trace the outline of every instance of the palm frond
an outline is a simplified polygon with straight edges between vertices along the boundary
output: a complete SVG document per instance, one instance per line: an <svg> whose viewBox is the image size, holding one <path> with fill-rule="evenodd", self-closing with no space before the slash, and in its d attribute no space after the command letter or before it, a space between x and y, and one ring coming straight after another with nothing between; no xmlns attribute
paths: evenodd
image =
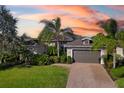
<svg viewBox="0 0 124 93"><path fill-rule="evenodd" d="M60 31L61 24L61 20L58 16L57 18L53 20L54 23L56 27L56 31Z"/></svg>
<svg viewBox="0 0 124 93"><path fill-rule="evenodd" d="M44 19L40 21L40 23L44 23L45 25L51 29L56 29L56 28L53 22L49 20Z"/></svg>

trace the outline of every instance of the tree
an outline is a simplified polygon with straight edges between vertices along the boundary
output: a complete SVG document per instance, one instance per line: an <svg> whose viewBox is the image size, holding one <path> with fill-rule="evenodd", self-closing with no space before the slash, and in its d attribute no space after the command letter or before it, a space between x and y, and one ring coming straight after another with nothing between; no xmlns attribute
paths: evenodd
<svg viewBox="0 0 124 93"><path fill-rule="evenodd" d="M116 38L118 42L118 44L119 46L124 48L124 31L120 31L116 33Z"/></svg>
<svg viewBox="0 0 124 93"><path fill-rule="evenodd" d="M103 27L105 30L107 34L106 36L105 36L101 34L96 35L93 39L93 48L98 48L96 49L103 47L105 47L107 50L108 54L112 54L113 56L113 68L117 67L116 66L116 48L118 45L117 39L115 38L117 31L117 27L118 29L116 20L112 19L110 19L108 20L107 21L103 26Z"/></svg>
<svg viewBox="0 0 124 93"><path fill-rule="evenodd" d="M49 43L54 39L56 43L57 47L57 55L59 58L60 54L60 41L64 41L64 35L68 33L73 33L71 32L70 32L64 29L61 29L61 20L58 16L56 19L50 20L41 20L40 23L44 23L45 24L45 28L43 30L39 35L38 37L39 41L48 41Z"/></svg>
<svg viewBox="0 0 124 93"><path fill-rule="evenodd" d="M115 38L115 33L116 35L117 29L118 29L116 20L115 20L111 18L112 19L108 19L106 23L105 21L105 25L104 23L103 27L107 33L108 35L109 36Z"/></svg>
<svg viewBox="0 0 124 93"><path fill-rule="evenodd" d="M15 51L13 51L14 49L15 47L16 49L16 44L13 42L16 42L17 38L16 40L17 29L16 31L17 25L16 27L17 21L17 19L12 16L10 12L10 10L9 10L4 6L1 5L0 8L0 27L1 41L1 54L2 58L5 54L8 54Z"/></svg>
<svg viewBox="0 0 124 93"><path fill-rule="evenodd" d="M21 40L19 36L17 36L17 22L18 22L17 18L12 17L14 16L10 13L10 10L5 7L7 6L4 6L0 5L0 59L1 63L7 63L8 61L9 60L14 58L16 60L10 60L14 63L18 62L20 58L19 58L21 53L24 52L25 48L26 49L24 45L23 45Z"/></svg>
<svg viewBox="0 0 124 93"><path fill-rule="evenodd" d="M10 10L9 10L4 6L0 6L0 20L1 18L0 23L0 32L3 36L4 38L3 39L3 43L2 41L4 47L5 45L5 44L13 43L14 42L17 34L17 29L16 31L17 25L16 27L17 23L17 19L12 16L10 12ZM12 46L10 47L15 47L13 46L15 45L11 44Z"/></svg>
<svg viewBox="0 0 124 93"><path fill-rule="evenodd" d="M103 35L104 34L98 34L94 37L93 38L93 49L97 49L106 48L108 55L107 53L108 56L107 57L109 58L109 55L113 54L113 68L115 68L115 62L116 64L115 60L116 62L115 55L115 49L117 45L117 41L115 39L111 38L108 37Z"/></svg>
<svg viewBox="0 0 124 93"><path fill-rule="evenodd" d="M97 34L97 35L93 37L93 49L95 49L106 48L106 49L109 54L113 53L113 49L117 48L116 47L117 42L116 41L115 39L109 38L104 35L100 33L101 34Z"/></svg>

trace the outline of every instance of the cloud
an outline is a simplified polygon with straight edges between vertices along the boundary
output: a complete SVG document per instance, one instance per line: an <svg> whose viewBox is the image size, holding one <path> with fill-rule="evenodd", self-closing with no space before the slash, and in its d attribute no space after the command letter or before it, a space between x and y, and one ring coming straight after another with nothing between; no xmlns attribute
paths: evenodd
<svg viewBox="0 0 124 93"><path fill-rule="evenodd" d="M71 29L75 31L73 32L78 35L87 36L93 36L99 33L104 33L105 35L104 30L100 29L102 30L98 29L89 29L78 27L74 27Z"/></svg>
<svg viewBox="0 0 124 93"><path fill-rule="evenodd" d="M36 8L47 11L44 13L28 14L26 14L18 16L21 19L30 20L38 22L43 19L47 19L49 20L53 19L57 17L60 17L61 19L62 24L62 28L71 27L73 30L75 34L82 35L94 35L100 32L104 32L104 30L100 27L97 25L95 24L100 20L106 20L110 18L109 16L99 12L93 10L85 6L67 5L69 6L65 5L67 6L62 5L58 6L59 5L55 6L44 6L40 5L42 6L29 6L32 7ZM34 34L36 35L34 36L39 35L34 33L40 33L34 29L34 30L30 32L32 33L29 35L34 35Z"/></svg>
<svg viewBox="0 0 124 93"><path fill-rule="evenodd" d="M60 11L69 15L69 14L75 16L76 17L87 18L91 19L89 18L95 18L105 20L111 17L109 17L109 16L94 10L93 10L86 6L76 5L58 5L54 6L53 5L49 6L33 6L39 9L44 9L55 12L56 11L60 12Z"/></svg>
<svg viewBox="0 0 124 93"><path fill-rule="evenodd" d="M22 15L18 17L22 19L37 21L38 23L39 21L44 19L51 20L57 17L60 17L61 19L63 29L65 27L79 27L88 28L101 29L100 27L95 24L93 24L87 21L88 22L84 21L82 20L84 19L81 20L77 18L74 18L68 15L54 14L29 14L25 15Z"/></svg>
<svg viewBox="0 0 124 93"><path fill-rule="evenodd" d="M112 9L117 10L124 11L124 5L113 5L115 6L111 5L108 5L106 6Z"/></svg>

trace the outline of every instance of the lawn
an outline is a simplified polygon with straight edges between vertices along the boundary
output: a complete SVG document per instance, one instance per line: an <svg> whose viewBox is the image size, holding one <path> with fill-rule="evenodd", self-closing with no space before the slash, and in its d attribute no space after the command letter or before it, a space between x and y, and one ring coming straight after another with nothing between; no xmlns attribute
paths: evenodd
<svg viewBox="0 0 124 93"><path fill-rule="evenodd" d="M116 79L115 82L118 87L123 88L124 88L124 66L122 67L120 67L115 69L111 69L111 74L114 79Z"/></svg>
<svg viewBox="0 0 124 93"><path fill-rule="evenodd" d="M0 71L0 87L3 88L62 88L66 87L66 86L69 70L66 68L54 66L33 66L29 68L25 67L16 67L9 69Z"/></svg>

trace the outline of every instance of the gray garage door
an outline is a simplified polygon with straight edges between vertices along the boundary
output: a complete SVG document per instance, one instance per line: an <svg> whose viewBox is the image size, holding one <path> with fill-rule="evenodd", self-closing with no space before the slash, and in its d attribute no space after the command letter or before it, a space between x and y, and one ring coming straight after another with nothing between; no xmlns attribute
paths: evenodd
<svg viewBox="0 0 124 93"><path fill-rule="evenodd" d="M100 53L100 51L96 51L86 50L74 50L73 52L74 60L75 62L88 63L99 63Z"/></svg>

